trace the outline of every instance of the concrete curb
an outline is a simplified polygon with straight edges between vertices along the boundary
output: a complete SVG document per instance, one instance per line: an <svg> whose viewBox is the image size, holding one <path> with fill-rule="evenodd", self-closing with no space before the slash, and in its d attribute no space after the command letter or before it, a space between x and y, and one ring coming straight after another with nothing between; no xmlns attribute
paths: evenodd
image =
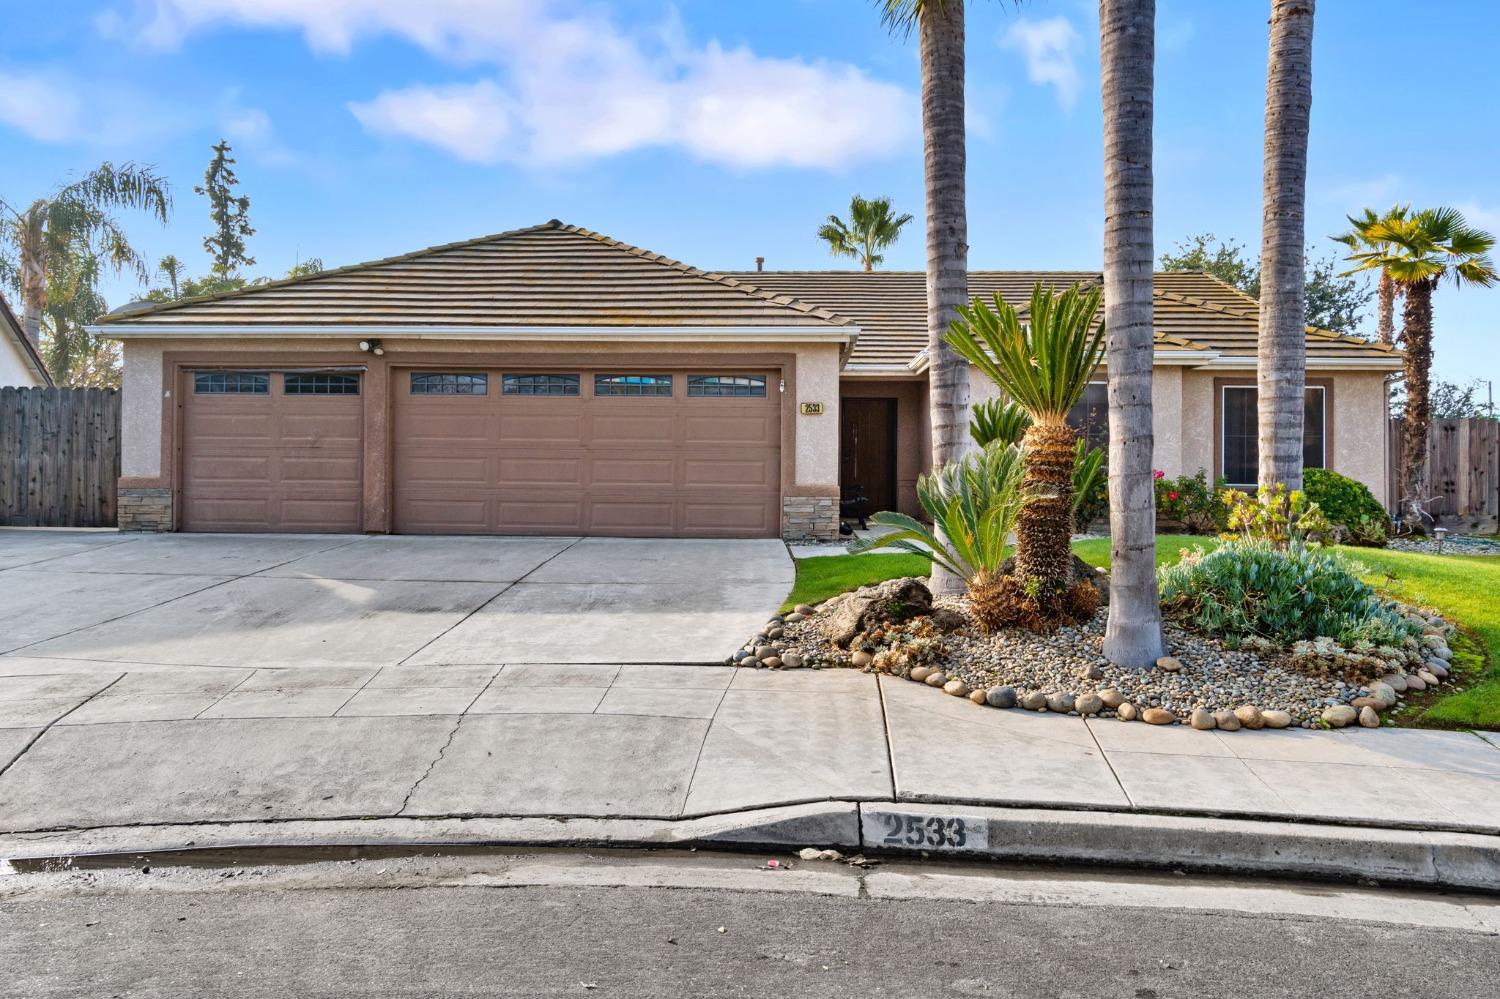
<svg viewBox="0 0 1500 999"><path fill-rule="evenodd" d="M1500 836L1250 820L916 803L829 802L752 810L689 819L395 818L121 827L0 835L0 861L107 854L152 854L185 851L343 847L413 849L455 847L681 848L686 847L789 850L810 846L872 853L1052 864L1168 869L1338 881L1383 883L1500 892Z"/></svg>

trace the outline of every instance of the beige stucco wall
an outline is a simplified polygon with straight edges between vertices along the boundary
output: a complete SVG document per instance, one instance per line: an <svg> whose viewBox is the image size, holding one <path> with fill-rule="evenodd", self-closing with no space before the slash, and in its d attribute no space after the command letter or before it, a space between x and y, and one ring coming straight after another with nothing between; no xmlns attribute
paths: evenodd
<svg viewBox="0 0 1500 999"><path fill-rule="evenodd" d="M1153 467L1173 477L1184 474L1184 441L1187 430L1183 421L1184 381L1182 368L1157 365L1153 370L1152 389L1153 445Z"/></svg>
<svg viewBox="0 0 1500 999"><path fill-rule="evenodd" d="M36 387L44 384L32 369L29 359L19 344L14 341L10 335L0 332L0 386L9 387Z"/></svg>
<svg viewBox="0 0 1500 999"><path fill-rule="evenodd" d="M200 351L291 351L339 354L338 363L359 363L366 356L351 350L354 338L342 339L267 338L250 341L209 339L129 340L123 342L122 400L122 475L126 477L153 477L161 475L162 413L162 356L165 349L179 352ZM796 402L823 402L825 409L823 416L796 416L795 482L784 485L838 490L838 444L839 346L831 342L794 345ZM390 337L384 339L387 360L399 364L403 355L435 353L468 353L517 358L562 351L610 356L668 351L690 364L693 357L785 353L788 345L760 343L730 343L718 344L497 341L398 340Z"/></svg>
<svg viewBox="0 0 1500 999"><path fill-rule="evenodd" d="M1334 374L1334 402L1332 467L1340 473L1364 482L1379 499L1386 495L1387 455L1386 436L1388 408L1383 371Z"/></svg>
<svg viewBox="0 0 1500 999"><path fill-rule="evenodd" d="M1199 469L1208 470L1211 479L1218 473L1215 468L1214 373L1205 371L1183 370L1181 381L1181 436L1177 470L1162 469L1173 475L1195 474Z"/></svg>

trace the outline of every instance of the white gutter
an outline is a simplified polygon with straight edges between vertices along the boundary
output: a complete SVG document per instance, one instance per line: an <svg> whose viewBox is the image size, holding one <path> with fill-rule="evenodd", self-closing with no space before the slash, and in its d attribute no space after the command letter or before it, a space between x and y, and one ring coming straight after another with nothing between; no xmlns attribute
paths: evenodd
<svg viewBox="0 0 1500 999"><path fill-rule="evenodd" d="M1402 362L1399 357L1357 357L1353 358L1307 358L1306 368L1312 370L1364 369L1383 370L1401 370ZM1252 355L1238 355L1218 359L1203 368L1255 369L1257 365L1257 358Z"/></svg>
<svg viewBox="0 0 1500 999"><path fill-rule="evenodd" d="M372 324L208 324L120 322L85 326L88 333L112 339L144 338L303 337L399 338L420 339L495 339L584 340L617 339L645 340L706 338L760 341L794 339L854 344L861 331L858 326L826 327L790 326L711 326L685 327L617 326L507 326Z"/></svg>

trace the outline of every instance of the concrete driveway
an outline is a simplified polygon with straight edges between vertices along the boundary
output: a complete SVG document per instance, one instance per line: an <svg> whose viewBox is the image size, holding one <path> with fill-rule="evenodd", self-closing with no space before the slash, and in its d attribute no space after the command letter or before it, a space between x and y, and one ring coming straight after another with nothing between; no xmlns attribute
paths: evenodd
<svg viewBox="0 0 1500 999"><path fill-rule="evenodd" d="M130 536L110 533L0 531L0 674L112 671L112 664L129 664L132 671L177 667L342 668L371 671L395 665L706 663L720 661L771 614L790 589L794 568L783 543L773 540L636 540L632 539L197 535Z"/></svg>

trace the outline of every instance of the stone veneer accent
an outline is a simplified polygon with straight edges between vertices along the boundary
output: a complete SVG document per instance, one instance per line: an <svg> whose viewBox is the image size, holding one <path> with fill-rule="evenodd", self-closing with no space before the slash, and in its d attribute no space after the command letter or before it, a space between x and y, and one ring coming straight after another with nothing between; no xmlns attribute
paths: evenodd
<svg viewBox="0 0 1500 999"><path fill-rule="evenodd" d="M786 496L783 500L782 537L789 541L816 540L835 540L838 536L839 515L836 498L828 496Z"/></svg>
<svg viewBox="0 0 1500 999"><path fill-rule="evenodd" d="M168 532L173 529L172 508L172 490L168 488L120 488L117 497L117 525L121 532Z"/></svg>

